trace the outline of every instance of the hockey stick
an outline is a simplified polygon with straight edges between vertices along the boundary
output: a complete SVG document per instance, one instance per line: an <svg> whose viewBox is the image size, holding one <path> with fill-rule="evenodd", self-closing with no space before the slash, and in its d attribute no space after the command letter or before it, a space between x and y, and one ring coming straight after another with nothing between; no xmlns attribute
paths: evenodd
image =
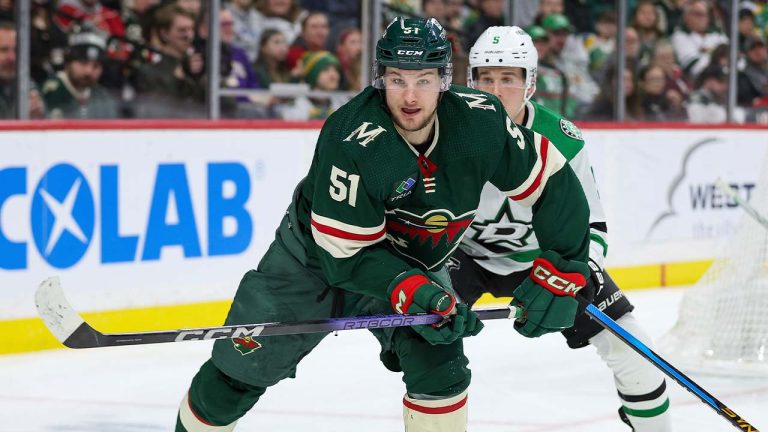
<svg viewBox="0 0 768 432"><path fill-rule="evenodd" d="M768 219L757 211L754 207L745 200L739 196L737 192L733 188L718 177L715 183L715 185L729 196L735 200L737 204L743 208L746 212L765 228L768 229Z"/></svg>
<svg viewBox="0 0 768 432"><path fill-rule="evenodd" d="M58 278L52 277L41 283L35 294L36 306L39 314L50 331L61 343L70 348L96 348L100 347L235 338L309 333L433 324L443 320L443 316L432 314L370 316L294 322L282 322L147 332L104 334L90 326L70 305L65 297ZM743 431L760 432L756 428L699 386L593 305L588 303L585 312L600 325L618 338L687 390L692 393L739 429ZM475 310L481 320L519 318L522 314L520 309L511 306L507 308Z"/></svg>
<svg viewBox="0 0 768 432"><path fill-rule="evenodd" d="M703 402L711 407L720 415L741 431L760 432L756 428L698 385L685 375L662 358L641 341L636 338L617 323L592 304L588 304L585 311L589 316L605 329L610 332L687 390L696 396Z"/></svg>
<svg viewBox="0 0 768 432"><path fill-rule="evenodd" d="M90 326L70 305L64 295L58 277L52 277L42 282L35 294L36 307L45 325L60 342L70 348L88 348L218 339L230 339L263 336L273 336L306 333L311 333L435 324L443 320L443 316L435 314L427 314L366 316L290 322L279 322L211 327L148 332L104 334ZM475 310L481 320L518 318L519 309L511 307L495 309Z"/></svg>

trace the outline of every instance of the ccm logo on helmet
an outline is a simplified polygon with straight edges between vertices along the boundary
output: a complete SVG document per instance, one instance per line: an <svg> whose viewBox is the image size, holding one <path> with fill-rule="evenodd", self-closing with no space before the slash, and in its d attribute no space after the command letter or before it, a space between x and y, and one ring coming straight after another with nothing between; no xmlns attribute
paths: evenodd
<svg viewBox="0 0 768 432"><path fill-rule="evenodd" d="M399 55L422 55L424 51L420 50L398 50L397 53Z"/></svg>
<svg viewBox="0 0 768 432"><path fill-rule="evenodd" d="M560 295L564 295L575 296L578 291L582 289L584 285L580 285L573 281L560 276L538 263L530 273L536 282L554 293ZM583 276L579 275L583 279Z"/></svg>

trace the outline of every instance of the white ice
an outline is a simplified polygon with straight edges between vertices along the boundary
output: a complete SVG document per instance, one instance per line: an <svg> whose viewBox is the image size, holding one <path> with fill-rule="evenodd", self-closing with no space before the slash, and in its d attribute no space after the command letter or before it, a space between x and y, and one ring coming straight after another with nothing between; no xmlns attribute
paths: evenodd
<svg viewBox="0 0 768 432"><path fill-rule="evenodd" d="M0 357L0 431L9 432L133 432L173 430L177 406L194 373L210 352L210 342L191 342L158 345L81 350L62 350ZM615 415L619 403L610 373L591 347L570 351L559 334L529 341L513 331L511 322L493 320L479 336L466 340L466 351L471 361L473 380L470 390L470 432L630 431ZM401 401L404 390L399 374L388 372L378 363L378 345L366 331L351 331L328 337L300 364L296 380L286 380L269 390L256 407L242 419L236 431L271 432L389 432L402 430ZM758 428L768 429L768 379L728 378L689 374L690 378ZM675 382L667 380L671 395L671 414L676 431L728 431L736 429ZM652 337L658 337L673 325L682 291L678 289L633 291L628 294L637 307L635 313Z"/></svg>

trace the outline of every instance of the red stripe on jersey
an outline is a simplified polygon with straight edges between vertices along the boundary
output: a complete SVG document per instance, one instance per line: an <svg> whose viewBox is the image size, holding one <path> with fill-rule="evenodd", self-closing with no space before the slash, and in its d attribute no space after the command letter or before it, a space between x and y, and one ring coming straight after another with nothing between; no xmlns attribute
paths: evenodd
<svg viewBox="0 0 768 432"><path fill-rule="evenodd" d="M426 407L412 403L406 399L403 399L403 404L408 408L415 411L427 414L444 414L456 411L466 405L467 401L467 395L463 399L456 403L451 405L440 407Z"/></svg>
<svg viewBox="0 0 768 432"><path fill-rule="evenodd" d="M190 411L198 421L199 421L205 425L214 427L216 426L212 424L207 421L198 415L192 407L191 402L191 397L190 399L187 395L188 404Z"/></svg>
<svg viewBox="0 0 768 432"><path fill-rule="evenodd" d="M313 219L311 219L311 225L321 233L348 240L365 241L371 241L378 240L385 232L385 228L382 228L379 232L372 234L358 234L352 233L319 223Z"/></svg>
<svg viewBox="0 0 768 432"><path fill-rule="evenodd" d="M536 191L540 184L543 176L544 171L546 168L548 147L548 140L542 134L540 143L541 145L540 151L541 163L541 168L536 177L533 183L523 192L510 198L516 201L524 199Z"/></svg>

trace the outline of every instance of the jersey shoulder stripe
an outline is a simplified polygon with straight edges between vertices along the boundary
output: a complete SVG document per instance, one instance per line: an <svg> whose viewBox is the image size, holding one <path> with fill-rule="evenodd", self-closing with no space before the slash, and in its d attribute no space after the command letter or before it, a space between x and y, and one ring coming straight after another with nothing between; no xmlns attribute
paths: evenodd
<svg viewBox="0 0 768 432"><path fill-rule="evenodd" d="M348 224L329 218L321 216L312 212L310 221L312 233L315 240L318 245L335 258L347 258L353 256L361 249L384 240L386 233L384 219L379 226L371 227L361 227Z"/></svg>
<svg viewBox="0 0 768 432"><path fill-rule="evenodd" d="M534 147L538 157L532 168L528 177L520 186L511 191L503 192L510 198L524 206L529 207L535 203L545 188L548 178L558 172L567 162L564 156L549 141L546 137L538 134L534 134Z"/></svg>

